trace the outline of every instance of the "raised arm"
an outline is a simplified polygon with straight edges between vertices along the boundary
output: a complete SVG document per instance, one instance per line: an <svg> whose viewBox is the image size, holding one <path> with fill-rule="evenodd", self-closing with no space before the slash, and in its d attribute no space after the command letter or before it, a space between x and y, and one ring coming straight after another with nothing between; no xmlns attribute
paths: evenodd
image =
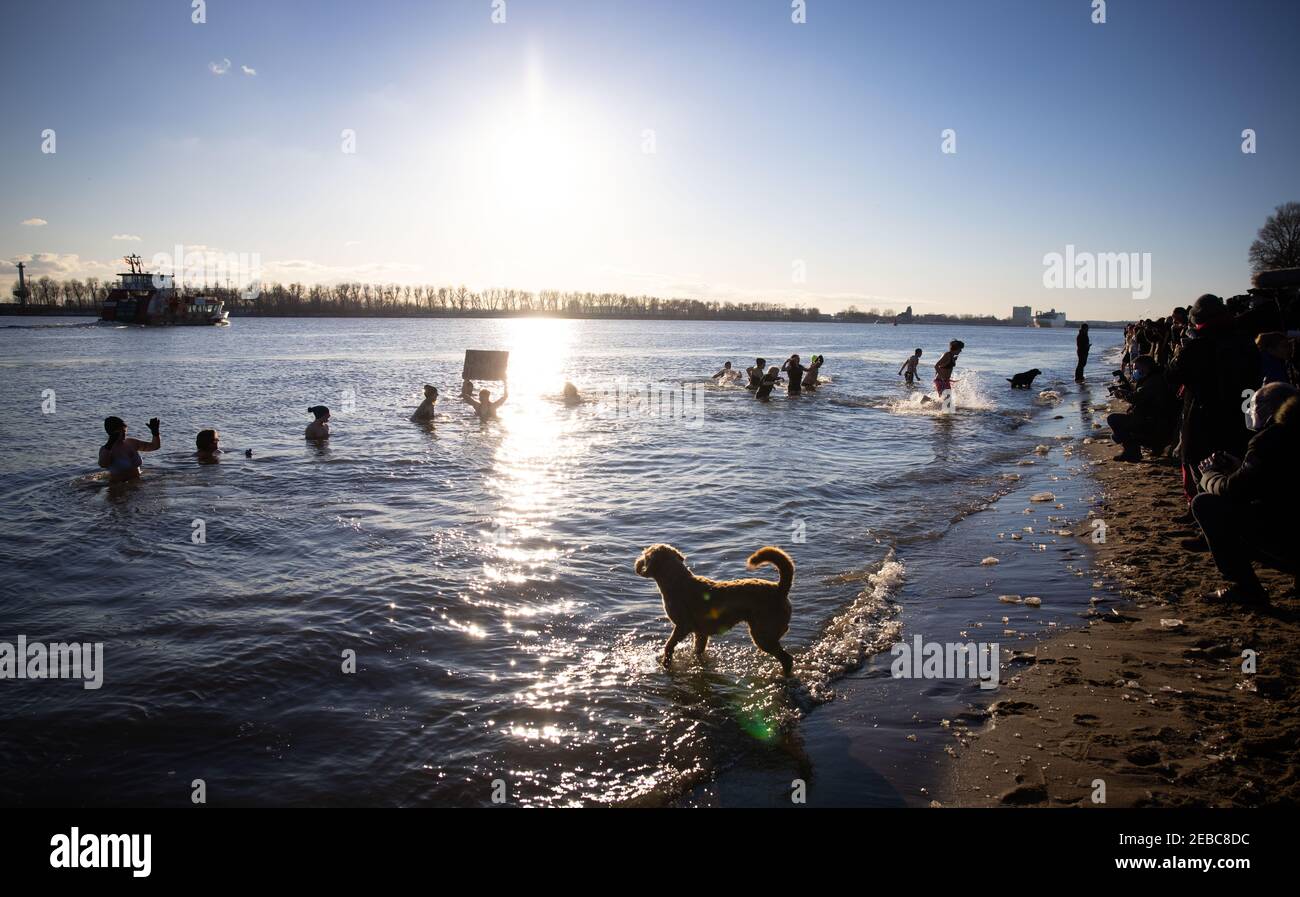
<svg viewBox="0 0 1300 897"><path fill-rule="evenodd" d="M161 446L160 433L160 423L158 418L152 418L148 424L152 434L152 440L147 443L141 440L130 438L129 440L137 451L146 452L158 450Z"/></svg>

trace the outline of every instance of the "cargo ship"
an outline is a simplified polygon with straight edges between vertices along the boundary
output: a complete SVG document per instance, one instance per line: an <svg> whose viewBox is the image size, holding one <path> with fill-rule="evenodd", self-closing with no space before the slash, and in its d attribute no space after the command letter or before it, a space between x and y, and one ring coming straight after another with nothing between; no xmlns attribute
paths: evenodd
<svg viewBox="0 0 1300 897"><path fill-rule="evenodd" d="M229 313L221 300L213 297L186 295L183 290L177 288L173 276L146 272L138 255L123 257L130 270L119 274L119 283L111 288L101 307L100 321L121 324L133 324L153 326L223 326L229 324Z"/></svg>
<svg viewBox="0 0 1300 897"><path fill-rule="evenodd" d="M1063 312L1058 312L1054 308L1048 311L1038 311L1033 315L1034 326L1040 328L1062 328L1066 326L1067 320L1067 315Z"/></svg>

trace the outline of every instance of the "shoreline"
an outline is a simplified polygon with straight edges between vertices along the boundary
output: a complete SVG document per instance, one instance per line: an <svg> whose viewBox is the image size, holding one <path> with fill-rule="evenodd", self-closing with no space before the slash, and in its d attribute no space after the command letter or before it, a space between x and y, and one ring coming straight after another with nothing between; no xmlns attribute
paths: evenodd
<svg viewBox="0 0 1300 897"><path fill-rule="evenodd" d="M1171 520L1184 509L1177 463L1163 459L1123 465L1110 459L1118 452L1105 429L1092 431L1094 442L1079 447L1101 492L1092 515L1106 522L1106 542L1094 546L1100 577L1120 588L1124 601L1112 608L1093 606L1082 625L1037 641L1021 670L1004 683L993 702L975 715L985 721L957 741L937 803L943 806L1185 806L1246 807L1300 803L1300 778L1293 764L1300 739L1300 673L1290 659L1300 633L1300 618L1291 577L1261 568L1260 575L1274 601L1262 611L1205 603L1199 596L1223 585L1209 553L1188 553L1177 541L1195 533ZM1243 672L1243 651L1257 652L1257 673ZM1090 537L1092 525L1077 527L1076 536Z"/></svg>

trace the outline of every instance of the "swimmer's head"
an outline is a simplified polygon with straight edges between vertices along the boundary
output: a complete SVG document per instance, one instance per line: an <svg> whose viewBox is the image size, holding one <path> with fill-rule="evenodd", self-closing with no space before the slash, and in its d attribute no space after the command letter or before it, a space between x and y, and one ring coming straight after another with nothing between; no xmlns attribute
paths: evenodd
<svg viewBox="0 0 1300 897"><path fill-rule="evenodd" d="M481 389L479 395L480 402L487 403L490 399L490 392L486 389Z"/></svg>
<svg viewBox="0 0 1300 897"><path fill-rule="evenodd" d="M219 438L217 431L210 429L205 429L198 433L196 439L196 447L199 452L210 452L214 451L218 448Z"/></svg>
<svg viewBox="0 0 1300 897"><path fill-rule="evenodd" d="M917 348L914 353L916 357L921 357L923 353L921 348Z"/></svg>
<svg viewBox="0 0 1300 897"><path fill-rule="evenodd" d="M768 371L769 375L773 376L777 376L780 372L779 368L775 366L771 366Z"/></svg>
<svg viewBox="0 0 1300 897"><path fill-rule="evenodd" d="M732 366L732 364L729 360L724 363L724 369L726 370L730 370Z"/></svg>
<svg viewBox="0 0 1300 897"><path fill-rule="evenodd" d="M952 340L949 345L950 352L958 353L964 349L964 342L960 340Z"/></svg>
<svg viewBox="0 0 1300 897"><path fill-rule="evenodd" d="M307 409L309 413L313 414L317 421L324 421L330 419L330 411L325 405L317 405L316 406L312 406Z"/></svg>
<svg viewBox="0 0 1300 897"><path fill-rule="evenodd" d="M424 387L424 394L426 398L432 401L436 401L438 397L438 392L437 388L431 385L425 384Z"/></svg>
<svg viewBox="0 0 1300 897"><path fill-rule="evenodd" d="M104 419L104 428L107 434L114 437L126 433L126 424L120 417L114 416L110 416Z"/></svg>
<svg viewBox="0 0 1300 897"><path fill-rule="evenodd" d="M756 358L756 363L755 367L759 368L760 370L766 366L766 362L765 358L760 357Z"/></svg>

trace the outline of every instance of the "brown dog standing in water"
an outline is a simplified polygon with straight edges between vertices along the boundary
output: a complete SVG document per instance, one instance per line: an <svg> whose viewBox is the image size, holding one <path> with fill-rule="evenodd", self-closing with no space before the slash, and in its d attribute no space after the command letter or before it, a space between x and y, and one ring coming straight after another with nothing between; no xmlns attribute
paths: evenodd
<svg viewBox="0 0 1300 897"><path fill-rule="evenodd" d="M636 574L655 579L661 593L665 610L675 627L664 648L663 664L670 663L675 646L688 635L695 635L695 656L703 656L710 635L725 632L740 622L747 623L755 646L778 659L786 676L792 675L793 658L780 644L780 639L788 630L792 609L788 596L794 577L794 562L786 552L774 546L762 547L749 557L747 564L752 569L764 563L771 563L781 574L778 582L752 578L720 582L694 575L686 565L684 556L669 544L656 544L645 549L634 565Z"/></svg>

